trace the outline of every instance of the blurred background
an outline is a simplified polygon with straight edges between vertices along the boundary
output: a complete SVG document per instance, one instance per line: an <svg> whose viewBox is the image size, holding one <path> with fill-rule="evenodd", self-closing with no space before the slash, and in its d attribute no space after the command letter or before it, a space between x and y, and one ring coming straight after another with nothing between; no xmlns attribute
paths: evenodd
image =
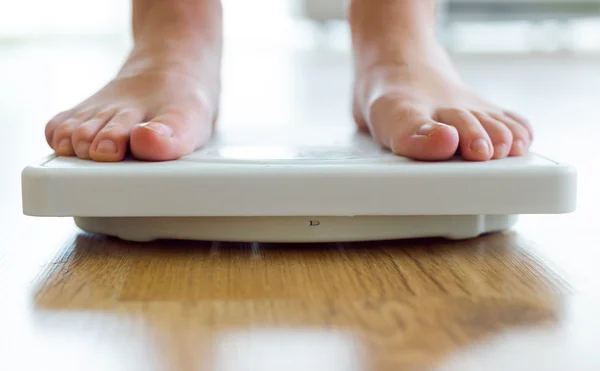
<svg viewBox="0 0 600 371"><path fill-rule="evenodd" d="M440 34L447 46L457 52L550 52L565 51L583 53L600 52L600 0L439 0ZM343 49L347 48L347 26L342 22L346 0L255 0L251 2L242 0L223 0L226 13L228 42L232 45L306 48L323 45L323 39L314 39L325 37L329 46ZM130 3L125 0L90 0L86 1L70 0L25 0L17 2L5 2L0 13L0 38L3 42L60 39L126 40L129 36Z"/></svg>

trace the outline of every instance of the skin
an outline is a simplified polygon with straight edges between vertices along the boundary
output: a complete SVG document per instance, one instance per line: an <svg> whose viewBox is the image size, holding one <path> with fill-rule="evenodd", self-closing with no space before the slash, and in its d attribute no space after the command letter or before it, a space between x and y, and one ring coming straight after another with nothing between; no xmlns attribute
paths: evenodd
<svg viewBox="0 0 600 371"><path fill-rule="evenodd" d="M95 94L74 107L55 116L46 126L46 139L57 155L72 156L99 161L121 161L129 150L136 159L151 161L174 160L203 146L211 137L218 114L222 40L222 8L219 0L133 0L133 49L115 78ZM376 141L398 155L419 160L447 160L459 152L465 160L478 161L525 155L533 138L533 131L526 119L515 113L489 102L469 89L457 73L448 56L434 36L436 8L435 0L351 0L347 13L352 37L354 76L353 114L358 128L369 132Z"/></svg>
<svg viewBox="0 0 600 371"><path fill-rule="evenodd" d="M133 0L133 29L134 47L117 76L95 94L71 109L55 116L46 126L46 139L57 155L72 156L106 162L123 160L128 148L136 159L155 161L176 159L204 145L211 137L218 110L222 43L221 34L222 10L220 2L212 0Z"/></svg>
<svg viewBox="0 0 600 371"><path fill-rule="evenodd" d="M435 37L435 0L354 0L348 9L348 18L351 25L355 72L353 113L359 128L369 131L380 144L392 150L398 155L421 160L447 160L459 151L466 160L479 161L526 154L533 138L533 133L527 120L482 98L469 89L457 73L448 56Z"/></svg>

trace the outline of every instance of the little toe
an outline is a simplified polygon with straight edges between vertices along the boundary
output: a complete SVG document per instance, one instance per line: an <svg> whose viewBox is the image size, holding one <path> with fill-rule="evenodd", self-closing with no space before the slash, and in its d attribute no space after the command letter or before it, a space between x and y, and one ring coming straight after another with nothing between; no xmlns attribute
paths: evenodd
<svg viewBox="0 0 600 371"><path fill-rule="evenodd" d="M460 144L460 151L463 158L470 161L485 161L491 159L494 153L492 143L490 138L483 126L473 113L460 109L450 108L448 109L441 109L437 111L436 115L440 122L453 126L458 132Z"/></svg>
<svg viewBox="0 0 600 371"><path fill-rule="evenodd" d="M144 111L132 109L130 110L121 110L112 117L97 134L94 139L89 148L89 157L95 161L102 162L114 162L123 160L127 151L131 129L144 118Z"/></svg>
<svg viewBox="0 0 600 371"><path fill-rule="evenodd" d="M60 125L70 118L74 110L67 110L69 111L64 111L56 115L50 120L48 122L45 127L45 137L47 142L50 147L54 149L54 145L53 140L55 132L59 125Z"/></svg>
<svg viewBox="0 0 600 371"><path fill-rule="evenodd" d="M72 135L76 128L92 116L94 112L90 111L87 111L76 114L57 126L52 139L52 146L57 156L72 156L75 154L72 142Z"/></svg>
<svg viewBox="0 0 600 371"><path fill-rule="evenodd" d="M164 161L175 160L192 152L207 143L212 134L212 120L208 114L204 115L192 112L186 113L175 110L173 111L159 114L148 122L138 125L132 130L130 147L134 157L141 160L154 161Z"/></svg>
<svg viewBox="0 0 600 371"><path fill-rule="evenodd" d="M474 114L488 134L490 138L493 148L493 159L499 159L507 157L511 149L512 143L512 134L505 124L484 113L478 113L474 112Z"/></svg>
<svg viewBox="0 0 600 371"><path fill-rule="evenodd" d="M505 115L493 114L489 114L495 119L502 122L511 132L513 139L511 148L509 152L509 156L521 156L525 155L528 151L529 147L531 143L529 133L525 127L521 124L517 122L513 119Z"/></svg>
<svg viewBox="0 0 600 371"><path fill-rule="evenodd" d="M368 125L361 114L360 109L360 108L358 104L355 99L353 103L352 113L357 129L361 132L369 132Z"/></svg>
<svg viewBox="0 0 600 371"><path fill-rule="evenodd" d="M417 160L431 161L446 160L454 156L458 146L458 134L453 127L434 121L428 111L416 103L400 100L394 97L381 97L371 104L368 115L368 124L374 138L385 146L389 148L397 155Z"/></svg>
<svg viewBox="0 0 600 371"><path fill-rule="evenodd" d="M97 115L78 126L74 131L71 139L75 153L80 159L89 159L90 155L89 151L92 143L98 133L110 120L115 115L115 110L108 110L98 113Z"/></svg>
<svg viewBox="0 0 600 371"><path fill-rule="evenodd" d="M534 138L534 134L533 127L529 121L528 119L517 113L509 111L504 111L504 115L509 118L523 126L527 131L528 133L530 143L532 142Z"/></svg>

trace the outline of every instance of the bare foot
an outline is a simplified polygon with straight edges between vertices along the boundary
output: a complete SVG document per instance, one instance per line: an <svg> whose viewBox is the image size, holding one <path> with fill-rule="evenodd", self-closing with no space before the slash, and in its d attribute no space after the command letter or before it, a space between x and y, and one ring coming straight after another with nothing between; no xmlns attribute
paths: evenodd
<svg viewBox="0 0 600 371"><path fill-rule="evenodd" d="M134 158L151 161L173 160L189 153L206 143L211 136L218 106L221 42L221 25L220 2L211 0L191 2L183 1L164 2L156 0L134 2L134 36L136 40L134 49L117 76L98 92L75 107L57 115L46 125L46 139L57 155L71 156L98 161L122 161L129 148Z"/></svg>
<svg viewBox="0 0 600 371"><path fill-rule="evenodd" d="M434 31L435 2L431 0L411 0L397 1L375 0L353 0L349 10L349 19L352 31L355 66L355 78L353 112L359 128L370 131L374 139L400 156L421 160L443 160L451 158L459 151L465 160L482 161L526 154L533 138L533 132L527 120L517 114L497 106L474 93L461 81L448 56L435 38Z"/></svg>

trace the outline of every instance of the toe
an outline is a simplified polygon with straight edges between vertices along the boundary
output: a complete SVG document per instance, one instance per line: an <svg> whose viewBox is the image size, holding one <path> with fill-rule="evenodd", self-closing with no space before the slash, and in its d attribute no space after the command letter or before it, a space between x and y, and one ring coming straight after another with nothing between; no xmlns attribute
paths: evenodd
<svg viewBox="0 0 600 371"><path fill-rule="evenodd" d="M528 135L530 143L532 142L534 137L533 128L531 124L528 119L517 113L509 111L505 111L504 114L505 116L518 123L524 127L528 133Z"/></svg>
<svg viewBox="0 0 600 371"><path fill-rule="evenodd" d="M116 113L102 128L96 135L89 148L89 157L95 161L104 162L111 162L120 161L124 158L126 153L130 135L132 128L144 118L144 111L133 109L123 110Z"/></svg>
<svg viewBox="0 0 600 371"><path fill-rule="evenodd" d="M458 134L453 127L423 118L412 121L407 121L402 124L402 129L393 134L391 138L390 147L395 154L417 160L429 161L446 160L451 158L455 155L459 140Z"/></svg>
<svg viewBox="0 0 600 371"><path fill-rule="evenodd" d="M493 155L493 146L490 138L483 126L472 112L460 109L451 108L447 109L440 109L435 113L440 122L450 125L456 128L458 132L460 144L460 150L461 154L466 160L475 161L485 161L491 159Z"/></svg>
<svg viewBox="0 0 600 371"><path fill-rule="evenodd" d="M90 154L89 152L91 145L99 131L104 127L115 114L115 110L100 111L97 115L78 126L74 131L71 139L75 153L79 158L86 159L90 159Z"/></svg>
<svg viewBox="0 0 600 371"><path fill-rule="evenodd" d="M64 111L58 114L48 121L45 128L45 137L47 142L50 147L54 149L54 145L53 140L55 132L58 126L70 118L73 113L73 109L68 111Z"/></svg>
<svg viewBox="0 0 600 371"><path fill-rule="evenodd" d="M493 148L493 158L498 159L507 157L511 149L512 143L512 133L506 126L504 123L491 117L487 114L474 112L474 114L488 134L490 138Z"/></svg>
<svg viewBox="0 0 600 371"><path fill-rule="evenodd" d="M73 115L68 119L57 126L52 139L52 147L57 155L62 156L73 156L75 152L72 143L72 135L76 128L91 117L93 116L94 112L92 111L85 111Z"/></svg>
<svg viewBox="0 0 600 371"><path fill-rule="evenodd" d="M454 128L434 121L428 111L418 104L393 97L384 96L373 101L368 112L368 124L374 138L379 142L393 151L397 155L417 160L432 161L449 159L455 155L458 144L458 134Z"/></svg>
<svg viewBox="0 0 600 371"><path fill-rule="evenodd" d="M360 110L359 106L355 98L353 105L352 112L353 118L354 120L358 130L362 132L368 132L368 126L362 115L360 111Z"/></svg>
<svg viewBox="0 0 600 371"><path fill-rule="evenodd" d="M509 152L509 156L522 156L526 154L531 143L531 142L528 130L520 123L505 115L493 114L489 114L495 119L502 122L511 132L513 139L511 148Z"/></svg>
<svg viewBox="0 0 600 371"><path fill-rule="evenodd" d="M174 160L190 153L205 144L209 140L212 133L212 119L208 111L201 113L193 110L185 111L174 109L159 114L148 122L136 126L131 132L131 150L134 157L141 160L156 161L165 161Z"/></svg>

